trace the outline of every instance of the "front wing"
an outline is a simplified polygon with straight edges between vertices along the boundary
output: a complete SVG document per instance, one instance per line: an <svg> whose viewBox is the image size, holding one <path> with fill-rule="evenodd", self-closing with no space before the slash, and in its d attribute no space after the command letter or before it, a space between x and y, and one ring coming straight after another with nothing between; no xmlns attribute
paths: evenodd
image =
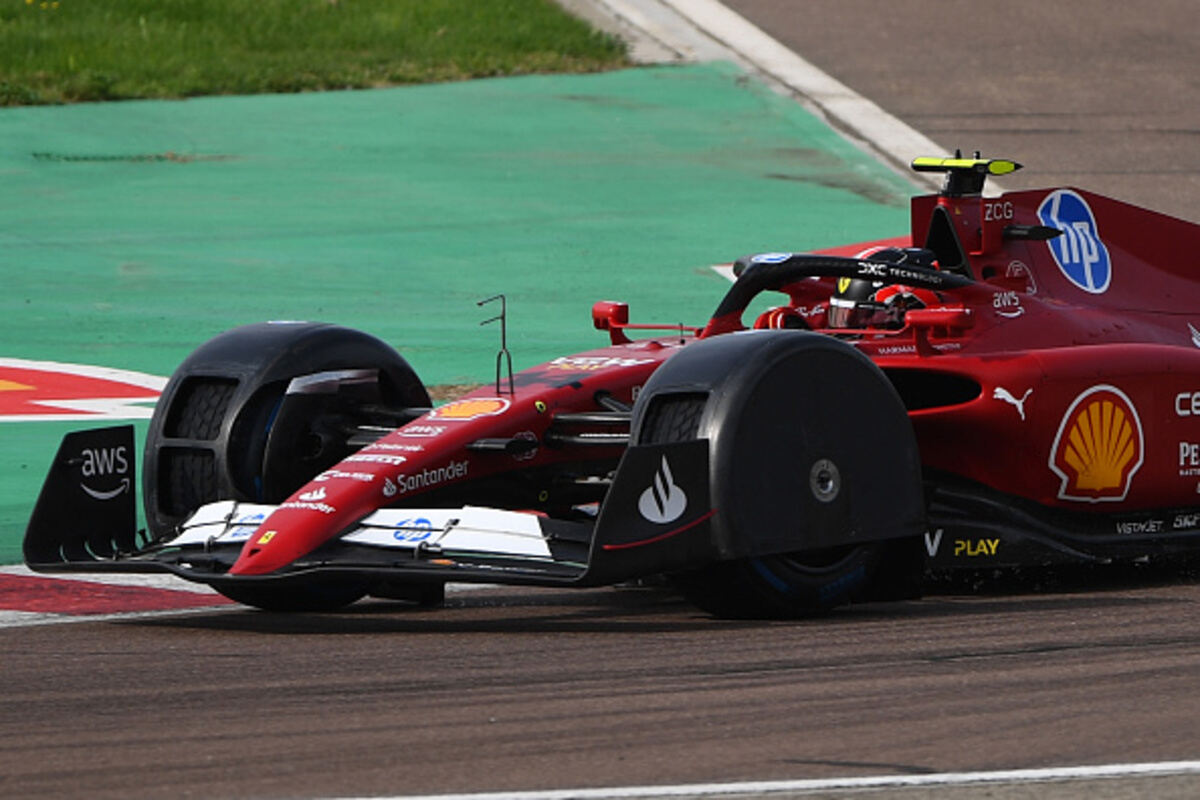
<svg viewBox="0 0 1200 800"><path fill-rule="evenodd" d="M165 572L214 586L299 583L319 577L358 578L368 585L377 582L397 583L468 582L592 586L705 563L718 558L709 526L717 512L709 507L707 442L703 440L628 448L606 499L593 519L581 512L579 521L564 521L536 513L471 506L452 508L385 508L369 514L313 552L266 576L234 576L227 573L274 506L227 500L201 506L172 536L149 543L135 534L133 427L123 426L67 434L55 459L26 532L24 554L27 565L40 572ZM639 502L666 459L678 465L675 478L686 490L687 508L668 524L653 522L638 512ZM101 461L111 467L103 478L114 488L98 485L94 466Z"/></svg>

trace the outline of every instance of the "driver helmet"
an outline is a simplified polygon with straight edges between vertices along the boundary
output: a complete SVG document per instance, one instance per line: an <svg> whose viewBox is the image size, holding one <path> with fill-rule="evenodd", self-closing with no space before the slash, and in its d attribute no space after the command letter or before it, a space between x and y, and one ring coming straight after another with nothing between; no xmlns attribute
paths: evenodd
<svg viewBox="0 0 1200 800"><path fill-rule="evenodd" d="M873 301L874 293L883 286L881 282L842 277L837 279L835 290L829 302L827 325L832 328L859 328L868 326L879 309Z"/></svg>
<svg viewBox="0 0 1200 800"><path fill-rule="evenodd" d="M855 278L843 278L837 280L834 293L829 300L828 326L832 328L902 327L906 310L934 305L940 301L937 295L929 290ZM902 248L888 247L869 255L870 260L900 265L908 265L937 269L935 254L926 248Z"/></svg>

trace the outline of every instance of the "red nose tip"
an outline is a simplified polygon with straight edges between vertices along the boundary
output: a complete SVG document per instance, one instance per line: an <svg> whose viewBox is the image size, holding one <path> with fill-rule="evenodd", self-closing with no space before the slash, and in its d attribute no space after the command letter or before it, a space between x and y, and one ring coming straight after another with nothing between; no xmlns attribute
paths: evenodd
<svg viewBox="0 0 1200 800"><path fill-rule="evenodd" d="M279 537L278 530L271 529L263 532L256 532L244 546L240 556L228 572L232 575L260 575L272 572L286 565L298 555L291 553L291 548L285 547L281 539L275 547L268 546Z"/></svg>

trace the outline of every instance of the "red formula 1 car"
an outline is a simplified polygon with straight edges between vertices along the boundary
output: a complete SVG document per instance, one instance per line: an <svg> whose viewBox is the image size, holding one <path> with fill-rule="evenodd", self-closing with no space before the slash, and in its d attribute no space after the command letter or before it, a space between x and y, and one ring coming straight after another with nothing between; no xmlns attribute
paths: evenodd
<svg viewBox="0 0 1200 800"><path fill-rule="evenodd" d="M977 158L917 159L914 169L946 173L942 192L913 199L911 236L888 247L854 246L817 254L767 253L737 261L737 279L704 328L630 325L625 303L597 302L592 317L611 344L512 374L498 358L497 382L437 408L408 364L390 347L363 333L324 324L263 324L234 329L204 344L177 369L154 412L145 449L143 490L149 534L135 534L130 427L77 432L65 438L28 528L24 558L36 570L168 571L248 604L274 610L333 609L368 595L436 602L446 581L589 587L665 572L696 605L722 616L793 616L861 599L914 596L928 567L1098 562L1168 553L1200 545L1200 335L1192 306L1200 286L1189 256L1200 251L1200 226L1074 189L1023 191L985 199L984 180L1019 165ZM747 305L763 291L780 292L781 305L744 321Z"/></svg>

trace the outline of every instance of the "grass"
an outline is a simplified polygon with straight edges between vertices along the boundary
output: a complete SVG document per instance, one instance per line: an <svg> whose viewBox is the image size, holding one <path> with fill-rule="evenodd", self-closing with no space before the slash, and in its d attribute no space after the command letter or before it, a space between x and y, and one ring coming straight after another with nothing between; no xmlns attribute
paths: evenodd
<svg viewBox="0 0 1200 800"><path fill-rule="evenodd" d="M594 71L622 66L627 62L622 44L565 13L549 0L0 0L0 105L27 105L87 101L362 88L530 73Z"/></svg>

